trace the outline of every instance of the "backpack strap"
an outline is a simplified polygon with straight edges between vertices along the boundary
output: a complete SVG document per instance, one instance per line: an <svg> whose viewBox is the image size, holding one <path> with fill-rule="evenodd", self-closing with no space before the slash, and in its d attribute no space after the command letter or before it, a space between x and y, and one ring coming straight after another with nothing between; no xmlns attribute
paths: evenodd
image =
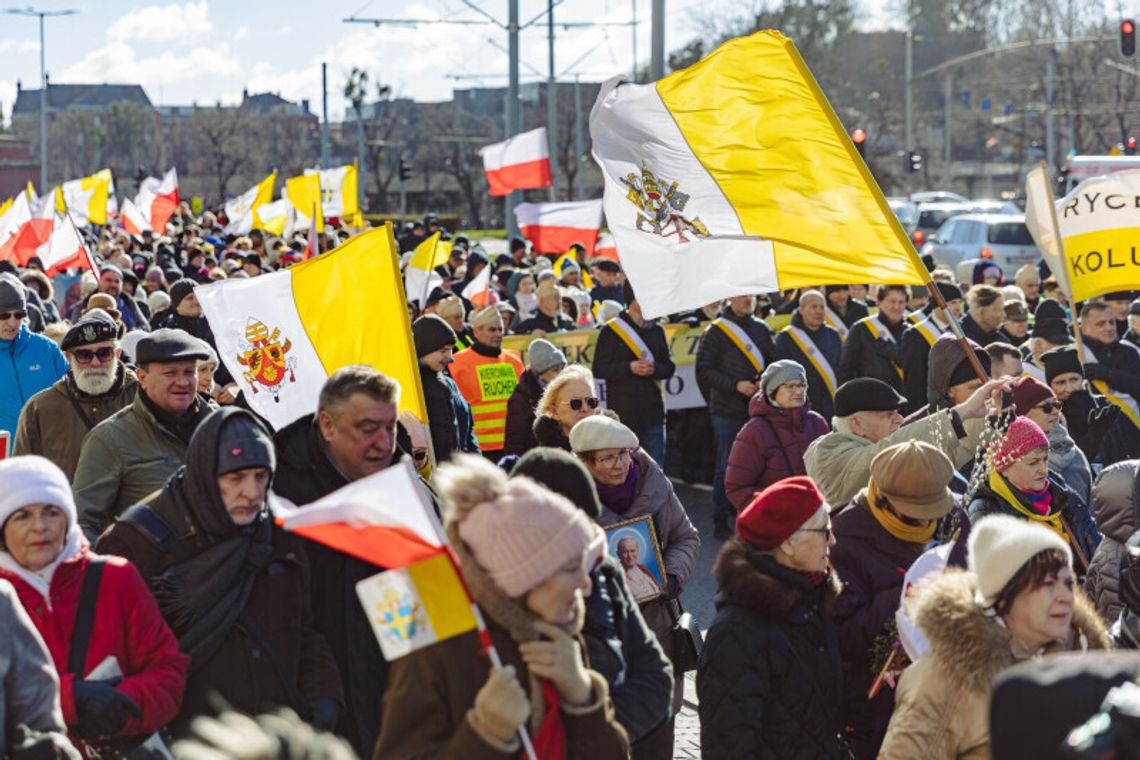
<svg viewBox="0 0 1140 760"><path fill-rule="evenodd" d="M118 517L117 521L131 525L142 535L158 547L165 554L173 555L180 561L189 558L189 551L183 543L175 534L173 529L162 516L145 504L136 504L129 507Z"/></svg>
<svg viewBox="0 0 1140 760"><path fill-rule="evenodd" d="M68 672L78 679L83 679L85 675L84 669L92 632L95 610L98 598L103 569L106 561L104 557L93 557L88 562L80 593L75 621L71 636L68 664Z"/></svg>

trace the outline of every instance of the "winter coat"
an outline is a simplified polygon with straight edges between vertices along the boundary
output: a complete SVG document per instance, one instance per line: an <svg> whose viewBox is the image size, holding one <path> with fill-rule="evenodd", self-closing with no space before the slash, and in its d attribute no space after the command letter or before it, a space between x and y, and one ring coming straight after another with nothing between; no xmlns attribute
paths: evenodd
<svg viewBox="0 0 1140 760"><path fill-rule="evenodd" d="M24 725L35 731L52 733L58 747L67 747L69 755L77 760L80 756L70 746L65 736L66 730L60 705L58 677L45 644L22 605L14 589L5 581L0 581L0 686L0 747L6 753L15 739L14 731L17 726Z"/></svg>
<svg viewBox="0 0 1140 760"><path fill-rule="evenodd" d="M624 727L632 745L671 717L671 696L673 688L673 670L654 634L649 629L628 588L621 566L613 556L607 556L601 567L592 574L592 591L586 602L585 619L582 631L591 668L600 674L607 682L618 722Z"/></svg>
<svg viewBox="0 0 1140 760"><path fill-rule="evenodd" d="M811 359L803 352L786 327L776 336L775 345L777 354L780 358L794 360L803 367L807 374L807 395L813 409L828 422L834 414L834 404L832 392ZM833 373L837 373L842 354L843 340L835 329L824 323L818 330L811 330L806 327L801 316L797 313L792 316L791 324L807 334L811 342L808 349L822 356L822 360L829 364Z"/></svg>
<svg viewBox="0 0 1140 760"><path fill-rule="evenodd" d="M638 358L610 324L603 326L598 332L592 365L593 374L606 382L606 406L617 413L624 424L635 431L665 423L665 409L662 383L674 375L675 368L663 328L655 322L647 322L640 327L625 310L618 317L635 330L652 354L650 358L654 363L654 373L648 377L633 375L629 364Z"/></svg>
<svg viewBox="0 0 1140 760"><path fill-rule="evenodd" d="M747 420L749 398L741 394L736 388L737 383L745 380L758 382L759 373L749 359L725 333L722 329L710 324L702 335L698 347L696 362L696 373L699 387L708 404L709 414L742 421ZM738 317L730 307L726 306L720 313L719 317L735 323L750 337L764 359L765 366L776 358L774 342L771 329L762 321L752 316Z"/></svg>
<svg viewBox="0 0 1140 760"><path fill-rule="evenodd" d="M902 372L900 343L903 330L908 323L904 320L892 328L884 322L881 314L860 321L851 327L844 344L843 352L837 372L837 381L841 385L852 379L864 377L875 378L884 381L901 394L904 390ZM878 339L874 336L869 325L872 320L879 335ZM895 339L889 340L883 336L889 335Z"/></svg>
<svg viewBox="0 0 1140 760"><path fill-rule="evenodd" d="M985 332L977 322L968 313L961 319L961 326L966 337L974 341L984 348L992 343L1000 341L999 331Z"/></svg>
<svg viewBox="0 0 1140 760"><path fill-rule="evenodd" d="M1119 341L1109 344L1084 336L1083 343L1096 358L1096 372L1107 374L1106 381L1110 389L1124 392L1136 398L1140 398L1140 350L1130 344L1126 344ZM1093 377L1092 373L1086 368L1086 376Z"/></svg>
<svg viewBox="0 0 1140 760"><path fill-rule="evenodd" d="M521 755L517 739L509 746L479 731L470 716L477 694L487 680L491 667L477 632L472 631L417 650L393 662L384 698L381 731L372 756L376 760L513 760ZM539 638L533 627L536 618L521 601L506 597L477 563L459 535L458 524L452 523L445 528L471 595L482 611L491 641L505 666L514 666L519 684L531 700L531 715L525 724L534 737L545 710L536 677L532 677L519 651L519 645ZM616 720L604 677L595 672L587 671L593 687L591 703L581 707L561 706L566 760L616 760L629 757L627 734ZM581 630L581 613L573 626L575 633Z"/></svg>
<svg viewBox="0 0 1140 760"><path fill-rule="evenodd" d="M520 376L518 382L507 403L507 415L504 447L502 452L503 456L515 455L520 456L530 449L538 445L534 432L535 410L543 392L543 387L535 371L528 367Z"/></svg>
<svg viewBox="0 0 1140 760"><path fill-rule="evenodd" d="M700 537L666 475L644 450L638 449L633 455L638 471L635 493L631 506L622 513L615 512L603 502L603 510L597 521L604 527L642 516L651 516L661 552L670 598L679 597L692 574L700 548ZM650 629L655 633L662 648L671 662L678 663L679 655L670 632L673 624L668 606L672 600L660 596L641 605L641 611ZM675 678L673 712L679 712L683 691L683 678Z"/></svg>
<svg viewBox="0 0 1140 760"><path fill-rule="evenodd" d="M912 324L904 330L901 342L901 360L904 377L905 395L909 402L909 410L916 410L928 403L927 392L927 384L929 372L929 355L933 345L916 325ZM935 339L950 328L944 329L930 316L921 321L923 328L931 333Z"/></svg>
<svg viewBox="0 0 1140 760"><path fill-rule="evenodd" d="M133 371L120 361L118 365L116 382L107 393L97 396L88 395L79 390L69 372L48 388L38 393L29 400L21 414L13 443L13 455L36 454L46 457L58 465L70 482L74 476L84 438L93 427L133 402L138 383ZM76 410L77 404L87 417L86 421Z"/></svg>
<svg viewBox="0 0 1140 760"><path fill-rule="evenodd" d="M181 709L172 726L176 735L184 731L193 717L214 713L209 696L217 691L234 709L251 715L282 705L304 710L292 704L290 690L281 679L288 678L306 701L323 697L343 704L339 675L325 640L315 631L308 598L309 567L304 540L273 525L272 529L272 551L267 563L258 570L243 612L272 644L276 656L264 650L262 641L238 621L233 625L216 651L204 661L193 663ZM149 586L166 570L189 556L195 557L211 547L210 539L178 508L165 489L148 501L147 506L169 526L171 539L162 543L132 523L117 520L96 544L97 551L125 556L139 571ZM279 662L285 674L280 676L274 661Z"/></svg>
<svg viewBox="0 0 1140 760"><path fill-rule="evenodd" d="M55 342L41 335L33 333L25 323L12 341L0 340L0 430L15 434L21 410L31 397L53 384L67 372L68 364L64 355Z"/></svg>
<svg viewBox="0 0 1140 760"><path fill-rule="evenodd" d="M950 760L956 758L989 759L989 712L990 690L997 675L1014 664L1032 657L1000 622L994 620L975 602L976 578L966 571L947 570L919 583L911 606L912 618L927 635L932 650L903 672L895 697L896 705L880 755L880 760ZM1076 589L1070 640L1047 645L1045 652L1112 648L1104 626L1084 593Z"/></svg>
<svg viewBox="0 0 1140 760"><path fill-rule="evenodd" d="M1104 397L1087 389L1072 392L1063 403L1063 413L1072 437L1091 463L1105 465L1124 460L1140 457L1140 432L1121 410Z"/></svg>
<svg viewBox="0 0 1140 760"><path fill-rule="evenodd" d="M94 427L84 439L73 479L72 486L80 516L80 525L89 541L95 541L105 528L128 506L138 503L164 486L168 478L184 463L187 444L159 422L139 391L131 403ZM200 401L195 422L200 423L217 405Z"/></svg>
<svg viewBox="0 0 1140 760"><path fill-rule="evenodd" d="M929 546L907 542L893 536L876 520L867 503L864 490L832 519L832 527L836 542L831 552L831 562L844 589L835 602L833 618L837 627L848 685L857 698L847 719L854 729L852 744L858 758L874 758L886 732L894 705L894 690L886 683L869 704L865 696L882 666L874 661L876 650L884 651L895 638L894 619L899 605L905 572ZM963 509L957 507L939 522L933 543L943 543L958 534L950 559L950 564L965 565L965 554L970 526Z"/></svg>
<svg viewBox="0 0 1140 760"><path fill-rule="evenodd" d="M66 725L72 729L79 721L72 687L110 656L116 659L123 674L123 681L115 687L131 698L143 710L141 719L130 715L117 738L134 737L137 743L164 726L177 715L182 701L190 658L178 650L178 642L160 613L158 606L135 566L121 557L103 556L103 568L83 672L77 673L69 671L69 657L82 586L94 555L85 548L78 555L59 564L51 579L50 602L26 581L15 573L0 569L0 576L15 588L26 611L46 644L60 680L60 700ZM80 750L85 744L73 735L72 740Z"/></svg>
<svg viewBox="0 0 1140 760"><path fill-rule="evenodd" d="M1092 489L1092 510L1098 530L1104 535L1091 560L1085 580L1085 589L1103 617L1110 621L1117 619L1125 606L1119 597L1119 586L1121 563L1125 553L1125 544L1137 529L1133 498L1133 487L1140 464L1138 460L1127 460L1109 466L1102 471Z"/></svg>
<svg viewBox="0 0 1140 760"><path fill-rule="evenodd" d="M895 444L912 440L929 442L942 450L957 467L972 460L984 422L980 420L969 420L963 425L951 410L943 410L900 428L889 436L875 443L854 434L835 430L813 441L804 456L805 468L834 509L847 504L869 480L871 462L878 453Z"/></svg>
<svg viewBox="0 0 1140 760"><path fill-rule="evenodd" d="M750 419L738 432L729 456L725 478L725 493L738 512L745 507L755 493L784 478L806 474L803 457L811 442L829 433L829 426L825 419L811 409L810 400L798 408L781 408L774 405L766 398L762 391L752 397L749 406Z"/></svg>
<svg viewBox="0 0 1140 760"><path fill-rule="evenodd" d="M572 331L578 327L573 320L560 313L555 317L551 317L540 312L533 316L516 324L513 330L514 334L524 335L540 330L547 334L557 332Z"/></svg>
<svg viewBox="0 0 1140 760"><path fill-rule="evenodd" d="M538 446L542 446L554 448L560 448L568 452L572 452L568 437L562 430L560 422L552 417L542 415L535 418L532 428Z"/></svg>
<svg viewBox="0 0 1140 760"><path fill-rule="evenodd" d="M820 588L813 588L804 576L779 564L772 556L751 548L735 537L724 546L714 568L718 588L717 613L707 633L697 675L702 756L710 760L732 760L841 758L844 726L842 666L835 624L831 621L831 607L841 587L832 573Z"/></svg>
<svg viewBox="0 0 1140 760"><path fill-rule="evenodd" d="M869 310L867 304L861 301L852 298L848 300L846 308L841 311L831 304L830 300L826 303L827 308L837 315L847 328L851 327L860 320L869 316Z"/></svg>
<svg viewBox="0 0 1140 760"><path fill-rule="evenodd" d="M473 420L470 406L460 393L454 381L445 372L437 372L420 363L419 367L432 444L436 462L446 461L454 452L481 453L475 437Z"/></svg>
<svg viewBox="0 0 1140 760"><path fill-rule="evenodd" d="M1055 473L1049 472L1049 486L1051 494L1051 514L1062 513L1072 533L1070 543L1084 555L1086 561L1091 560L1102 537L1087 504L1081 501L1076 494L1061 482ZM975 523L983 517L992 514L1004 514L1023 519L1028 519L1027 515L1017 510L993 491L987 482L983 480L974 492L967 496L968 512L971 523ZM1014 496L1021 499L1020 493L1009 483L1010 489ZM1022 499L1022 504L1027 510L1031 510L1026 500Z"/></svg>

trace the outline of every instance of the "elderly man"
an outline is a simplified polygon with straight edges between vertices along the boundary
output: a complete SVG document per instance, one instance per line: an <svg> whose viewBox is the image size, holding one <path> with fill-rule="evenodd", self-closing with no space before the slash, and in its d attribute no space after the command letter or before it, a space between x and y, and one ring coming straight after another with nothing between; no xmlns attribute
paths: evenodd
<svg viewBox="0 0 1140 760"><path fill-rule="evenodd" d="M942 409L903 427L900 411L906 406L907 400L884 382L871 378L860 378L843 384L836 393L836 408L832 432L812 442L804 457L807 473L818 485L831 505L842 506L851 500L869 477L871 462L879 452L894 444L910 440L926 441L942 450L957 467L973 458L989 399L1003 386L1002 381L991 380L980 387L965 401L947 409ZM968 432L964 422L977 419Z"/></svg>
<svg viewBox="0 0 1140 760"><path fill-rule="evenodd" d="M121 359L118 323L104 311L95 308L66 332L61 345L69 364L68 372L54 384L32 397L21 414L13 446L14 455L36 454L46 457L58 465L70 481L74 475L84 437L96 425L133 402L137 385L136 377Z"/></svg>
<svg viewBox="0 0 1140 760"><path fill-rule="evenodd" d="M825 320L826 304L824 295L815 289L801 292L798 306L789 326L785 327L777 336L775 344L778 355L796 362L807 371L808 398L812 409L829 421L834 411L834 394L837 388L837 371L843 348L843 340L838 331L827 325Z"/></svg>
<svg viewBox="0 0 1140 760"><path fill-rule="evenodd" d="M519 352L502 348L504 329L500 313L494 305L487 305L471 315L471 326L474 342L470 347L456 353L448 370L463 396L471 407L477 441L482 454L493 461L497 461L504 447L507 411L507 404L525 368Z"/></svg>
<svg viewBox="0 0 1140 760"><path fill-rule="evenodd" d="M99 424L84 439L72 484L81 515L80 524L90 541L94 541L123 510L161 488L169 477L183 464L189 440L200 422L216 405L199 397L197 391L197 363L210 357L202 342L182 331L163 328L155 331L139 341L136 351L138 390L132 403Z"/></svg>
<svg viewBox="0 0 1140 760"><path fill-rule="evenodd" d="M1003 306L1004 312L1004 320L999 332L999 340L1018 347L1028 340L1029 328L1028 322L1029 312L1025 302L1018 300L1005 301Z"/></svg>
<svg viewBox="0 0 1140 760"><path fill-rule="evenodd" d="M14 433L21 410L32 396L58 380L67 371L67 362L57 345L50 339L30 331L26 321L28 316L25 286L13 275L4 273L0 275L0 430ZM0 453L4 453L0 442Z"/></svg>
<svg viewBox="0 0 1140 760"><path fill-rule="evenodd" d="M1067 345L1072 342L1069 325L1064 319L1043 317L1037 317L1028 342L1021 346L1023 361L1023 369L1025 373L1041 381L1045 381L1045 372L1042 358L1045 353L1055 348Z"/></svg>
<svg viewBox="0 0 1140 760"><path fill-rule="evenodd" d="M535 334L540 336L550 333L575 329L576 325L573 321L562 313L561 293L559 287L551 280L547 280L537 287L536 293L538 300L537 313L529 319L521 321L516 327L515 332L519 334Z"/></svg>
<svg viewBox="0 0 1140 760"><path fill-rule="evenodd" d="M105 293L115 298L122 320L129 330L133 329L150 330L150 325L138 303L133 297L124 291L124 281L122 270L113 264L105 264L100 270L98 285L98 292Z"/></svg>
<svg viewBox="0 0 1140 760"><path fill-rule="evenodd" d="M927 403L927 384L929 351L940 335L950 332L950 318L942 307L935 307L923 319L908 326L904 331L901 343L902 366L904 378L904 392L912 409L917 409ZM962 307L962 292L957 284L950 282L937 282L936 286L953 317L960 318Z"/></svg>
<svg viewBox="0 0 1140 760"><path fill-rule="evenodd" d="M1035 310L1040 300L1041 282L1041 277L1035 264L1026 264L1016 271L1014 282L1021 290L1024 295L1029 311Z"/></svg>
<svg viewBox="0 0 1140 760"><path fill-rule="evenodd" d="M998 288L988 285L974 285L967 294L968 313L962 322L963 333L983 347L1002 339L998 332L1005 319L1004 296Z"/></svg>
<svg viewBox="0 0 1140 760"><path fill-rule="evenodd" d="M1091 386L1120 408L1126 417L1140 430L1140 350L1129 344L1120 342L1114 313L1109 305L1102 301L1087 301L1080 311L1079 327L1083 340L1083 354L1084 373Z"/></svg>

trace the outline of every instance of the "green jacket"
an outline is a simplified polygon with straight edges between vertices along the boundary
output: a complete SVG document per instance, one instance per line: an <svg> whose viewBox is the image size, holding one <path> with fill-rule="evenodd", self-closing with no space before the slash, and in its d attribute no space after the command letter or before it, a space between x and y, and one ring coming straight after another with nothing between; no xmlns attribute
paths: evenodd
<svg viewBox="0 0 1140 760"><path fill-rule="evenodd" d="M91 543L127 508L164 487L166 481L184 462L187 445L159 423L143 401L141 389L131 404L97 425L84 439L72 485L80 515L80 526ZM200 401L197 423L218 407L214 404Z"/></svg>

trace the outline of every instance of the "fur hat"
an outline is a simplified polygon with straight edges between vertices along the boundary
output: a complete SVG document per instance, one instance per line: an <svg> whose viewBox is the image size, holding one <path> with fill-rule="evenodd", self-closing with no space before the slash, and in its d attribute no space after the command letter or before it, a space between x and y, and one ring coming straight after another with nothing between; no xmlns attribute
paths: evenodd
<svg viewBox="0 0 1140 760"><path fill-rule="evenodd" d="M1066 541L1050 528L1022 519L1005 515L991 515L981 519L972 527L968 542L968 567L977 576L979 592L987 606L991 606L1002 590L1026 563L1039 553L1050 550L1059 550L1067 557L1071 567L1072 562L1071 552Z"/></svg>

